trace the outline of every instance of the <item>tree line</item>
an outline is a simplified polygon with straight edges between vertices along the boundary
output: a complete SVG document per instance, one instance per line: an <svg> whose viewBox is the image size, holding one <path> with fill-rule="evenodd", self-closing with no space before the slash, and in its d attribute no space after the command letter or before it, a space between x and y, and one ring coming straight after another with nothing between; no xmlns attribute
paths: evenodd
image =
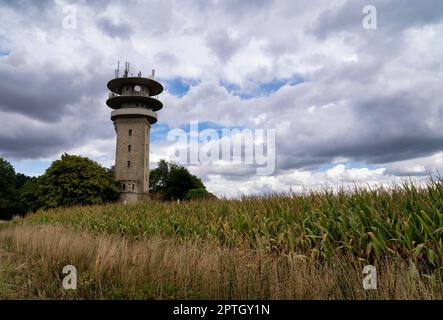
<svg viewBox="0 0 443 320"><path fill-rule="evenodd" d="M20 173L16 173L12 165L4 159L0 157L0 219L7 220L17 215L23 216L30 212L34 212L40 209L46 209L58 207L66 207L78 205L92 205L116 202L121 188L120 183L116 181L113 168L109 169L85 157L67 154L63 154L60 159L54 161L42 176L36 177L30 177ZM158 167L150 171L150 197L161 201L184 200L192 200L206 198L216 198L213 194L209 193L201 180L197 176L193 175L184 167L164 160L160 160Z"/></svg>

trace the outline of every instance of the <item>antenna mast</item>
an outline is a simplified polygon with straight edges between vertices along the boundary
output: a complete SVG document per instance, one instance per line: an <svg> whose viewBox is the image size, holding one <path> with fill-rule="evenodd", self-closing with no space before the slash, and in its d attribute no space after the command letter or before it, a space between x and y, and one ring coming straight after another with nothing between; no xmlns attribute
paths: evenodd
<svg viewBox="0 0 443 320"><path fill-rule="evenodd" d="M120 65L119 60L117 64L117 69L115 69L115 78L118 78L119 76L119 71Z"/></svg>
<svg viewBox="0 0 443 320"><path fill-rule="evenodd" d="M124 77L128 77L130 66L129 62L125 62L125 64Z"/></svg>

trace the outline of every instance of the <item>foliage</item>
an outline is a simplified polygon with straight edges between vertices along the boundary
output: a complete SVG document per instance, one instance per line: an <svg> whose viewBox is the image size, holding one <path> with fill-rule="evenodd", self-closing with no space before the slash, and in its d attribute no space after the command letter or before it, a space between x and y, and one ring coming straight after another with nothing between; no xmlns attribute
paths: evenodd
<svg viewBox="0 0 443 320"><path fill-rule="evenodd" d="M14 169L10 163L1 158L0 159L0 219L10 219L16 211L17 200L17 196L16 175Z"/></svg>
<svg viewBox="0 0 443 320"><path fill-rule="evenodd" d="M421 276L411 272L414 268L414 262L395 258L379 261L376 266L380 281L377 290L362 290L362 269L367 263L349 255L338 255L327 261L309 260L295 253L279 254L246 248L240 244L236 247L226 248L208 243L176 243L175 239L162 239L158 237L151 237L138 241L127 241L126 237L99 235L62 226L52 226L47 224L10 226L0 229L0 299L78 299L82 300L123 299L182 299L243 299L337 299L370 300L443 299L443 282L435 276ZM79 271L77 290L60 290L60 272L66 264L74 264Z"/></svg>
<svg viewBox="0 0 443 320"><path fill-rule="evenodd" d="M29 212L35 212L40 206L39 194L38 183L37 185L38 179L34 177L28 177L28 181L23 184L19 189L18 202L18 206L20 215L24 215Z"/></svg>
<svg viewBox="0 0 443 320"><path fill-rule="evenodd" d="M63 154L60 160L55 160L42 176L38 178L37 187L37 191L39 206L45 208L51 208L61 206L88 205L105 203L114 201L118 198L119 186L115 181L111 170L104 168L97 163L87 158L68 154ZM33 185L28 188L33 189Z"/></svg>
<svg viewBox="0 0 443 320"><path fill-rule="evenodd" d="M185 196L185 200L198 200L215 198L215 197L212 193L208 192L205 188L194 188L196 189L191 189L187 192Z"/></svg>
<svg viewBox="0 0 443 320"><path fill-rule="evenodd" d="M113 169L107 169L102 167L94 161L82 157L65 154L60 159L54 162L44 175L38 178L34 177L29 177L21 173L15 173L14 169L10 163L0 158L0 219L10 220L14 215L24 215L29 212L34 212L40 208L48 208L60 206L64 206L98 204L115 201L117 199L119 188L118 184L114 180L114 173Z"/></svg>
<svg viewBox="0 0 443 320"><path fill-rule="evenodd" d="M381 187L369 189L341 190L335 193L328 191L299 195L279 195L264 197L247 197L237 200L211 200L176 203L154 202L131 205L113 205L48 211L27 217L24 223L37 223L66 224L82 230L122 235L134 239L157 236L182 242L198 243L203 241L230 248L239 247L256 249L283 254L295 254L314 259L329 259L339 254L350 254L371 263L386 257L400 257L432 270L440 270L443 266L443 181L432 181L425 186L420 187L407 183L387 189Z"/></svg>
<svg viewBox="0 0 443 320"><path fill-rule="evenodd" d="M60 159L53 162L43 175L37 178L24 175L20 173L15 173L14 169L10 163L0 158L0 219L10 219L15 215L24 215L29 212L34 212L41 208L54 208L60 206L89 205L107 203L117 200L120 188L114 177L114 168L108 169L101 167L98 163L83 157L65 154ZM189 173L187 169L176 164L161 160L158 167L150 172L150 179L152 198L164 200L189 199L187 200L215 197L207 191L199 178Z"/></svg>
<svg viewBox="0 0 443 320"><path fill-rule="evenodd" d="M201 189L207 192L205 187L200 179L194 175L191 174L186 168L174 163L169 163L164 160L160 160L157 168L150 171L150 192L156 194L160 194L163 200L184 200L191 189Z"/></svg>

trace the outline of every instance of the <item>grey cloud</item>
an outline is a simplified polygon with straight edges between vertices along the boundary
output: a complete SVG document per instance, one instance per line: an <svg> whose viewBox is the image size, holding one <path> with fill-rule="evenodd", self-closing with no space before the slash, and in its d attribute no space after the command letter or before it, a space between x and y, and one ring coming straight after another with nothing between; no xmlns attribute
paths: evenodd
<svg viewBox="0 0 443 320"><path fill-rule="evenodd" d="M59 17L39 26L37 35L17 23L14 35L3 34L0 42L12 51L10 57L0 57L0 110L5 118L0 118L0 151L3 155L21 158L41 157L76 146L83 146L93 139L115 137L105 104L106 83L112 75L115 61L129 58L135 64L152 59L157 69L170 70L170 78L181 77L177 70L204 77L182 98L172 97L165 92L161 99L166 105L159 115L160 123L176 126L196 119L228 126L255 127L257 118L261 118L260 128L277 128L277 174L301 169L313 171L340 158L387 167L390 174L402 175L411 171L409 162L401 167L390 165L400 161L411 161L443 150L443 96L441 90L441 45L436 42L429 46L403 31L413 26L419 27L440 22L443 13L441 1L372 1L378 9L380 28L370 34L361 28L363 1L347 1L343 6L335 8L325 2L241 1L195 1L188 3L170 1L126 2L112 1L108 6L114 8L105 14L127 10L128 23L117 23L109 16L100 18L108 2L98 0L80 2L84 11L97 18L83 24L76 32L62 33L50 23L60 24ZM259 84L300 72L306 83L293 86L285 86L270 96L242 100L219 85L219 78L235 77L243 91L250 81ZM33 36L47 39L48 48L67 45L69 49L78 50L78 60L83 68L75 68L63 59L46 58L46 68L39 70L33 67L33 61L31 52L47 40L33 41ZM234 181L234 185L255 175L255 168L209 166L195 169L203 177L219 174ZM231 63L238 67L237 54L243 50L250 38L258 43L256 72L246 61L244 66L233 71ZM153 44L148 50L142 46L132 47L130 41L121 46L105 47L110 42L107 37L95 46L97 28L108 36ZM222 63L213 65L211 60L206 60L207 48L213 51ZM1 128L22 117L27 118L4 132ZM37 8L23 13L23 20L34 17ZM21 6L24 2L7 1L8 6ZM425 35L441 32L441 25ZM350 63L341 54L356 58ZM435 162L429 161L425 167L430 169ZM202 59L203 64L194 63L193 59ZM338 41L333 36L342 31ZM57 55L67 52L58 48ZM304 69L305 64L315 67Z"/></svg>
<svg viewBox="0 0 443 320"><path fill-rule="evenodd" d="M162 52L158 52L154 57L154 62L157 64L167 66L170 68L178 64L179 62L179 60L177 56L172 53L164 51L160 51Z"/></svg>
<svg viewBox="0 0 443 320"><path fill-rule="evenodd" d="M89 7L92 7L98 10L103 11L110 5L114 5L115 3L115 1L105 0L84 0L86 5ZM133 2L128 0L127 3L132 4L133 4Z"/></svg>
<svg viewBox="0 0 443 320"><path fill-rule="evenodd" d="M36 130L31 130L25 127L24 129L19 131L12 137L4 136L0 136L0 149L2 157L18 159L29 159L43 157L54 154L62 149L67 148L72 145L72 140L62 134L54 134L55 130L49 128L45 130L40 129Z"/></svg>
<svg viewBox="0 0 443 320"><path fill-rule="evenodd" d="M63 118L55 122L40 122L32 118L10 114L4 114L0 119L0 154L4 157L18 159L24 159L45 158L58 153L64 152L72 148L81 146L89 142L94 139L108 139L114 137L114 132L111 121L109 119L108 111L103 105L101 99L90 99L74 106L75 109L65 113Z"/></svg>
<svg viewBox="0 0 443 320"><path fill-rule="evenodd" d="M2 79L0 83L0 94L2 98L0 102L0 110L16 113L28 115L44 121L56 121L62 116L67 105L73 103L79 99L79 87L75 80L80 74L69 74L48 69L36 70L25 68L18 70L10 68L0 68L0 75Z"/></svg>
<svg viewBox="0 0 443 320"><path fill-rule="evenodd" d="M253 13L256 14L260 11L261 12L265 11L272 6L273 2L272 0L247 0L243 1L231 0L228 0L221 2L221 5L227 13L236 18L245 17L249 16Z"/></svg>
<svg viewBox="0 0 443 320"><path fill-rule="evenodd" d="M30 4L30 1L26 0L1 0L0 5L4 5L9 7L20 11L21 12L38 11L42 11L47 9L54 5L54 0L41 0L39 1L37 6L33 5Z"/></svg>
<svg viewBox="0 0 443 320"><path fill-rule="evenodd" d="M378 95L373 93L369 98L361 99L354 98L346 108L338 106L326 110L331 113L342 112L344 122L335 121L331 118L332 122L328 123L328 119L321 116L312 122L319 128L311 132L308 139L300 139L297 135L303 128L297 128L297 121L295 119L292 132L295 139L281 138L277 145L278 154L277 165L279 169L301 168L311 170L323 164L331 163L335 158L342 157L355 161L371 164L378 164L382 165L392 162L416 158L433 154L443 149L443 133L441 125L431 128L427 124L428 119L432 119L443 107L442 103L433 105L431 101L423 100L412 93L399 92L386 96ZM441 123L443 119L439 118L436 122Z"/></svg>
<svg viewBox="0 0 443 320"><path fill-rule="evenodd" d="M240 39L235 39L230 36L225 29L219 30L208 35L206 42L209 48L211 48L221 62L226 63L235 53L240 47L240 45L245 42Z"/></svg>
<svg viewBox="0 0 443 320"><path fill-rule="evenodd" d="M104 74L95 74L93 78L78 71L60 71L55 69L49 64L44 67L37 69L22 62L19 67L12 68L6 65L0 65L0 77L3 79L0 83L0 111L4 111L14 113L26 115L42 121L51 122L58 121L68 110L69 106L81 100L83 96L94 95L105 90L106 78ZM14 62L14 56L10 57Z"/></svg>
<svg viewBox="0 0 443 320"><path fill-rule="evenodd" d="M97 25L100 30L101 30L107 35L113 38L117 38L126 39L130 37L132 33L132 30L129 24L123 22L119 23L112 21L112 19L107 17L103 17L97 21Z"/></svg>
<svg viewBox="0 0 443 320"><path fill-rule="evenodd" d="M377 85L368 86L362 78L360 82L349 82L345 85L329 84L329 78L325 77L326 83L321 84L307 83L285 89L273 95L271 99L252 99L247 102L242 101L243 107L239 112L238 103L208 84L200 84L190 96L185 96L184 106L193 106L188 110L181 108L182 113L178 114L172 110L166 111L164 121L171 121L170 117L189 115L201 103L212 106L211 115L207 114L204 119L228 125L235 125L230 118L226 119L224 110L229 108L231 117L249 120L245 126L255 127L253 122L256 116L265 113L269 119L261 128L279 128L281 122L290 121L290 127L286 132L277 130L277 170L298 169L315 170L322 165L327 164L339 157L370 164L383 164L428 155L443 149L443 127L439 124L431 129L428 125L428 119L442 116L443 105L439 103L438 95L438 84L420 84L430 89L424 92L404 91L385 92ZM318 110L311 115L307 109L312 105L317 105ZM327 107L320 107L332 102L339 102L342 98L345 102ZM201 111L196 109L196 116ZM436 123L443 123L440 119Z"/></svg>
<svg viewBox="0 0 443 320"><path fill-rule="evenodd" d="M112 124L109 120L108 110L105 105L106 83L112 73L103 72L103 66L94 55L90 57L85 69L75 71L59 70L49 63L41 67L35 67L27 63L25 59L18 61L13 52L10 56L3 58L3 62L10 62L12 65L0 64L0 97L0 111L2 115L0 119L0 153L5 157L11 157L17 159L25 159L46 157L86 143L91 139L105 139L113 136Z"/></svg>
<svg viewBox="0 0 443 320"><path fill-rule="evenodd" d="M375 6L377 10L377 24L378 28L374 32L393 38L397 37L402 30L418 25L422 25L434 23L440 21L443 17L443 3L438 0L425 0L421 1L407 0L402 1L386 0L375 0L370 3L362 0L345 1L341 6L324 11L320 14L312 25L307 28L308 31L321 38L336 34L339 32L350 32L363 34L368 32L362 28L362 21L365 14L361 11L366 5L370 4Z"/></svg>

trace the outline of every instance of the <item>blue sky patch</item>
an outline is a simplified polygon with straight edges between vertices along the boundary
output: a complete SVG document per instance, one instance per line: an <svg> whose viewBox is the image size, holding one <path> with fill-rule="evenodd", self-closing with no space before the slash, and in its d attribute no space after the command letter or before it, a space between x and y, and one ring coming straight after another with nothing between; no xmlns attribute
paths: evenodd
<svg viewBox="0 0 443 320"><path fill-rule="evenodd" d="M5 49L1 49L0 47L0 56L8 56L10 53L10 51Z"/></svg>
<svg viewBox="0 0 443 320"><path fill-rule="evenodd" d="M322 165L317 171L320 172L325 172L330 169L335 167L336 166L341 164L345 165L346 169L357 169L366 168L369 170L373 170L381 168L380 166L368 164L362 162L352 161L347 161L349 162L335 163L330 163Z"/></svg>
<svg viewBox="0 0 443 320"><path fill-rule="evenodd" d="M18 173L22 173L29 176L38 176L43 174L50 165L51 165L52 161L48 160L30 159L26 159L28 160L21 160L17 161L11 160L10 162L13 166L17 174Z"/></svg>
<svg viewBox="0 0 443 320"><path fill-rule="evenodd" d="M158 141L156 142L162 141L166 141L167 136L169 131L175 129L167 125L163 124L157 124L151 128L151 142ZM222 129L238 129L242 130L246 127L239 126L233 127L225 126L212 122L198 122L198 131L199 133L206 129L212 129L216 130L220 138L222 135ZM183 130L189 135L190 129L190 124L186 123L176 127Z"/></svg>
<svg viewBox="0 0 443 320"><path fill-rule="evenodd" d="M157 123L151 127L150 136L151 142L158 141L166 140L167 135L168 133L171 129L168 125L164 124L161 124Z"/></svg>
<svg viewBox="0 0 443 320"><path fill-rule="evenodd" d="M168 80L164 80L163 82L168 93L175 96L180 97L184 96L189 90L191 86L195 86L196 85L200 82L199 80L191 79L185 79L180 77Z"/></svg>
<svg viewBox="0 0 443 320"><path fill-rule="evenodd" d="M293 86L304 82L303 78L299 75L295 75L290 78L284 78L274 79L270 82L260 83L254 90L250 91L242 91L240 86L238 84L232 83L222 80L219 82L221 86L225 87L230 93L239 97L245 100L257 97L264 96L268 96L273 93L277 91L285 85Z"/></svg>

